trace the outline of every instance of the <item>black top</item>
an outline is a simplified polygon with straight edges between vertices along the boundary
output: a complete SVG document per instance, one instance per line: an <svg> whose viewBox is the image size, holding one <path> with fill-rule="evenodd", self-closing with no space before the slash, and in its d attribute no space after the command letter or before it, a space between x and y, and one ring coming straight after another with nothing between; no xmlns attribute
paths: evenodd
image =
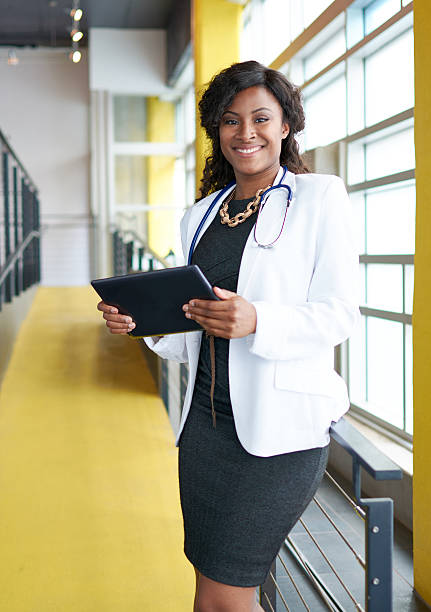
<svg viewBox="0 0 431 612"><path fill-rule="evenodd" d="M257 213L253 214L235 228L221 223L221 218L218 211L214 219L200 239L192 256L192 264L198 264L212 286L216 286L233 292L237 290L239 270L243 251L248 237L256 221ZM215 337L215 355L216 371L214 397L214 404L216 412L232 413L230 398L228 373L229 339ZM194 391L194 401L201 401L205 404L210 404L211 370L211 364L208 338L204 332L202 340ZM227 207L230 218L245 210L247 205L253 198L242 200L232 200Z"/></svg>

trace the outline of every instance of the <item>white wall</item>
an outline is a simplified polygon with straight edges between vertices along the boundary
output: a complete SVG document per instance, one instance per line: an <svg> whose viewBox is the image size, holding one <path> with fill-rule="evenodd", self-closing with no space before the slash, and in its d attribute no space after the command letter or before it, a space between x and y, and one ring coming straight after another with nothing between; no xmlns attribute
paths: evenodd
<svg viewBox="0 0 431 612"><path fill-rule="evenodd" d="M42 285L74 285L87 284L90 277L89 162L89 98L87 57L85 51L80 64L74 64L69 60L66 49L42 49L16 50L20 63L16 66L9 66L6 60L7 50L0 49L0 128L5 134L13 148L39 189L42 225L47 227L42 237Z"/></svg>
<svg viewBox="0 0 431 612"><path fill-rule="evenodd" d="M166 30L154 29L144 29L138 30L128 29L90 28L89 35L89 81L91 90L104 90L120 94L143 95L159 95L168 91L166 84Z"/></svg>

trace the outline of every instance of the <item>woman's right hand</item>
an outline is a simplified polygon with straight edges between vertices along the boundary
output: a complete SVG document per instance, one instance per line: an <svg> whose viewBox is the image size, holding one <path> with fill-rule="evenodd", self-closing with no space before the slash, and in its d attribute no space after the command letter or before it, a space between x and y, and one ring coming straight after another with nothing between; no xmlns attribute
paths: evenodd
<svg viewBox="0 0 431 612"><path fill-rule="evenodd" d="M126 334L132 331L137 326L130 316L119 314L117 308L100 301L97 306L99 311L103 312L103 317L106 321L106 325L112 334Z"/></svg>

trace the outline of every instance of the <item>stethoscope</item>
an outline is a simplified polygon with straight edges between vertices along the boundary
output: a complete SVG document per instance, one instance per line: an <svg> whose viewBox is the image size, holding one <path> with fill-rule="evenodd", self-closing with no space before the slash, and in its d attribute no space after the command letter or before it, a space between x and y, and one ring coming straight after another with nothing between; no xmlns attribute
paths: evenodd
<svg viewBox="0 0 431 612"><path fill-rule="evenodd" d="M278 184L270 186L262 193L256 222L254 226L254 239L258 247L264 248L265 249L273 247L282 234L288 209L292 200L292 192L291 187L283 182L284 179L287 172L287 167L283 165L283 174ZM265 244L258 241L257 234L257 228L259 217L271 192L280 188L288 190L288 195L284 217L282 226L278 235L271 243ZM229 189L235 185L235 181L231 181L227 186L223 188L215 198L207 210L198 227L193 237L189 251L188 258L188 265L191 264L194 249L199 236L206 221L214 208L223 197Z"/></svg>

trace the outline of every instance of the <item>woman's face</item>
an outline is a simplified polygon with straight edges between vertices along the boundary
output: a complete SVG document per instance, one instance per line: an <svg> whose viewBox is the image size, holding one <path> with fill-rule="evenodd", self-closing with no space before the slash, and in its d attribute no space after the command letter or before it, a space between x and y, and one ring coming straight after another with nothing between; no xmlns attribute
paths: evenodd
<svg viewBox="0 0 431 612"><path fill-rule="evenodd" d="M289 134L289 125L283 121L282 108L271 92L262 86L253 86L238 93L231 104L224 112L220 121L219 130L220 143L223 154L232 166L236 175L256 175L272 169L278 169L281 149L281 141Z"/></svg>

